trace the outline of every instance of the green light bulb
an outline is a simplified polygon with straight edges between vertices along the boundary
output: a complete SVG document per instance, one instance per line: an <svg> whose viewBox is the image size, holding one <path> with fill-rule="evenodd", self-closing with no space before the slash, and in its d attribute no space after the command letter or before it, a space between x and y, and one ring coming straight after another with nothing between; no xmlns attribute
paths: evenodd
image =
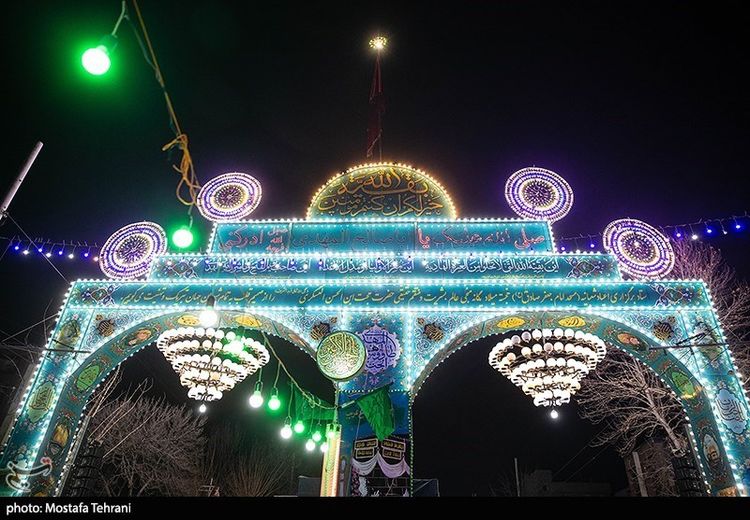
<svg viewBox="0 0 750 520"><path fill-rule="evenodd" d="M90 48L83 53L82 58L82 64L85 70L91 74L97 76L105 74L109 70L111 63L107 47L103 45L99 45L96 47Z"/></svg>
<svg viewBox="0 0 750 520"><path fill-rule="evenodd" d="M192 244L194 239L193 234L190 229L184 227L175 231L172 236L172 242L177 248L184 249L190 247Z"/></svg>
<svg viewBox="0 0 750 520"><path fill-rule="evenodd" d="M322 435L320 431L315 431L312 436L312 440L317 443L318 442L320 442L322 438Z"/></svg>
<svg viewBox="0 0 750 520"><path fill-rule="evenodd" d="M273 394L275 395L272 395L268 402L268 408L273 411L274 411L278 410L281 406L281 402L278 396L279 395Z"/></svg>
<svg viewBox="0 0 750 520"><path fill-rule="evenodd" d="M305 427L304 423L300 420L295 423L294 428L295 433L301 434L305 431Z"/></svg>

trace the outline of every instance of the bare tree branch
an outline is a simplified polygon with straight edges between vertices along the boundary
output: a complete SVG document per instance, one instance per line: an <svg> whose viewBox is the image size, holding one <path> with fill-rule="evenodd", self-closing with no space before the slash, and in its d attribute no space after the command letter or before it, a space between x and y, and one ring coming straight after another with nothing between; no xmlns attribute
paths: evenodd
<svg viewBox="0 0 750 520"><path fill-rule="evenodd" d="M582 387L577 396L581 411L581 416L603 427L591 445L612 444L624 458L638 447L641 458L644 473L656 481L660 494L675 494L674 473L666 455L655 449L653 439L663 439L669 451L676 455L684 454L689 447L681 429L685 416L681 405L673 394L648 367L623 352L612 349L593 373L583 380ZM703 280L711 292L715 308L729 343L738 345L732 349L738 367L747 373L750 349L739 343L749 337L750 311L750 290L747 283L738 279L733 269L727 265L718 250L710 246L689 241L675 242L676 263L672 274L675 278Z"/></svg>
<svg viewBox="0 0 750 520"><path fill-rule="evenodd" d="M225 426L211 432L204 458L202 476L204 483L211 482L220 486L222 496L269 496L279 492L286 482L287 472L291 463L290 451L277 444L272 444L265 441L261 442L246 435L235 427Z"/></svg>
<svg viewBox="0 0 750 520"><path fill-rule="evenodd" d="M92 422L106 454L104 458L103 481L104 492L111 495L139 496L144 495L168 495L187 496L196 494L195 484L199 474L199 463L205 444L203 433L205 417L194 415L192 411L183 406L168 404L162 399L140 398L133 401L120 399L105 404L93 418ZM116 428L108 424L116 420ZM102 428L103 423L110 426Z"/></svg>

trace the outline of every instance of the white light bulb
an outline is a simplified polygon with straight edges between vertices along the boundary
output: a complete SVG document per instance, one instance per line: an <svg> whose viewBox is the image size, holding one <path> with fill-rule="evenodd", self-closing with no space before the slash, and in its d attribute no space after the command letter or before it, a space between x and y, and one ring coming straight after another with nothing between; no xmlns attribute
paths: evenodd
<svg viewBox="0 0 750 520"><path fill-rule="evenodd" d="M212 309L205 309L199 313L199 320L201 325L206 328L213 327L217 324L218 320L218 314Z"/></svg>

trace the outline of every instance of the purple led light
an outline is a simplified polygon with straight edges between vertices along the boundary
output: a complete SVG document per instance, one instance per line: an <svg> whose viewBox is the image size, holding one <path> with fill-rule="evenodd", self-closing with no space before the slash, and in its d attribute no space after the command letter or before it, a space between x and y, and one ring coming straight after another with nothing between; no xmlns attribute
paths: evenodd
<svg viewBox="0 0 750 520"><path fill-rule="evenodd" d="M709 234L712 234L713 233L713 229L711 228L706 228L706 232Z"/></svg>
<svg viewBox="0 0 750 520"><path fill-rule="evenodd" d="M64 252L62 249L60 250L59 250L57 254L60 256L62 256Z"/></svg>
<svg viewBox="0 0 750 520"><path fill-rule="evenodd" d="M21 246L17 245L13 248L17 251L21 248L19 247Z"/></svg>
<svg viewBox="0 0 750 520"><path fill-rule="evenodd" d="M89 252L84 252L83 255L86 258L90 257L89 256Z"/></svg>
<svg viewBox="0 0 750 520"><path fill-rule="evenodd" d="M677 239L678 238L682 238L682 233L678 232L676 234Z"/></svg>
<svg viewBox="0 0 750 520"><path fill-rule="evenodd" d="M742 229L741 228L741 224L737 223L735 225L735 229L738 230Z"/></svg>
<svg viewBox="0 0 750 520"><path fill-rule="evenodd" d="M589 246L591 249L595 248L595 244L593 242L589 244Z"/></svg>
<svg viewBox="0 0 750 520"><path fill-rule="evenodd" d="M100 267L107 277L122 279L131 279L138 278L148 273L152 261L155 256L166 252L167 244L166 234L161 226L152 222L140 222L125 226L113 233L102 247L100 252L101 258ZM93 260L99 262L99 257L95 256Z"/></svg>
<svg viewBox="0 0 750 520"><path fill-rule="evenodd" d="M505 198L514 212L522 217L527 218L554 221L561 220L570 210L573 203L573 192L569 184L560 176L554 172L542 168L530 167L516 171L508 179L505 186Z"/></svg>
<svg viewBox="0 0 750 520"><path fill-rule="evenodd" d="M634 219L619 219L608 224L603 233L603 248L615 255L623 272L635 277L654 279L663 277L671 271L674 266L674 252L667 238L656 229L644 222ZM678 238L682 235L678 233Z"/></svg>
<svg viewBox="0 0 750 520"><path fill-rule="evenodd" d="M203 186L198 194L197 203L198 208L202 215L209 220L216 222L239 220L247 216L255 210L259 204L262 196L261 184L253 177L247 174L238 172L231 172L219 176L209 181Z"/></svg>

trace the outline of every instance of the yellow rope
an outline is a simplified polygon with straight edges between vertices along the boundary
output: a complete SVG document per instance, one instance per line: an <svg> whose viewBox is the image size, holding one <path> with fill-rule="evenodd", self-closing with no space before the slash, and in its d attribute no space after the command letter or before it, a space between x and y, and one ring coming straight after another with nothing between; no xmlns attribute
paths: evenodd
<svg viewBox="0 0 750 520"><path fill-rule="evenodd" d="M176 188L176 197L183 204L191 207L195 204L200 184L195 172L188 146L188 136L182 131L164 81L162 72L160 68L138 4L137 0L132 0L143 35L147 45L156 74L156 78L162 89L166 104L168 113L174 127L176 138L162 147L162 151L166 151L176 147L182 151L182 156L179 165L172 166L181 176ZM187 189L187 197L183 196L183 189Z"/></svg>

